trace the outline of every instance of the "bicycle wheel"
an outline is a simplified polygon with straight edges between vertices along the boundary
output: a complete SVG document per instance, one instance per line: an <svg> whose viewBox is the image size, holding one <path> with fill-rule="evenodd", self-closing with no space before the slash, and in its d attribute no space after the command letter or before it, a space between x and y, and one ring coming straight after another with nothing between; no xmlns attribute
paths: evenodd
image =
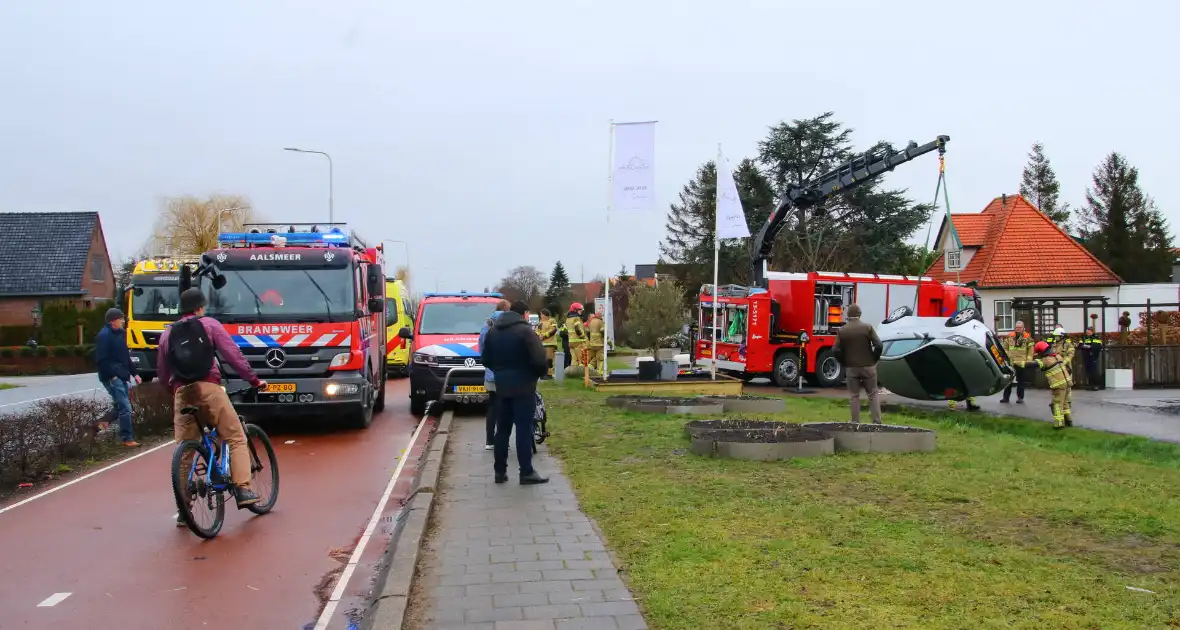
<svg viewBox="0 0 1180 630"><path fill-rule="evenodd" d="M255 514L264 514L270 511L277 500L279 489L279 473L277 460L272 444L267 435L259 426L252 424L245 425L251 470L251 488L260 498L260 502L245 507Z"/></svg>
<svg viewBox="0 0 1180 630"><path fill-rule="evenodd" d="M183 442L175 449L172 464L172 484L178 512L189 529L199 537L207 539L215 537L219 532L224 522L225 510L224 493L209 486L206 478L211 462L208 451L200 442L189 440ZM206 519L197 517L194 508L199 505L208 508L212 513L212 522L206 525L201 523ZM192 475L182 475L182 467L185 456L191 454Z"/></svg>

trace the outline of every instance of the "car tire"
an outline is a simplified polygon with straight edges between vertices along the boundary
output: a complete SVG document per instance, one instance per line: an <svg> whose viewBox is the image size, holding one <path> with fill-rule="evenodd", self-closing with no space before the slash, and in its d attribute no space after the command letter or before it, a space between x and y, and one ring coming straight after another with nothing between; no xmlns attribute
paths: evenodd
<svg viewBox="0 0 1180 630"><path fill-rule="evenodd" d="M427 400L423 397L410 396L410 411L412 415L421 417L425 415Z"/></svg>
<svg viewBox="0 0 1180 630"><path fill-rule="evenodd" d="M913 310L908 306L901 306L896 308L888 315L886 319L881 322L884 324L889 324L894 323L906 317L913 315Z"/></svg>
<svg viewBox="0 0 1180 630"><path fill-rule="evenodd" d="M831 349L825 349L817 353L815 379L819 385L825 387L835 387L841 384L845 376L845 368L835 356Z"/></svg>
<svg viewBox="0 0 1180 630"><path fill-rule="evenodd" d="M790 387L797 386L800 377L801 367L798 353L787 350L778 354L775 359L772 375L772 379L775 384L780 387Z"/></svg>
<svg viewBox="0 0 1180 630"><path fill-rule="evenodd" d="M386 396L387 370L383 366L381 373L381 380L376 384L377 390L376 399L373 405L373 412L378 413L382 412L385 408Z"/></svg>
<svg viewBox="0 0 1180 630"><path fill-rule="evenodd" d="M947 319L945 325L948 327L957 327L968 323L978 318L976 309L972 307L968 307L957 312Z"/></svg>

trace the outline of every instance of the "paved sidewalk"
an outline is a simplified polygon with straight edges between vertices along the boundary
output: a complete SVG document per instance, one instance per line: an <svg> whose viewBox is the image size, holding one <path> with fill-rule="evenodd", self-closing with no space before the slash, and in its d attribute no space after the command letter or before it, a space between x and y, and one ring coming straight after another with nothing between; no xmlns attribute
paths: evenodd
<svg viewBox="0 0 1180 630"><path fill-rule="evenodd" d="M484 418L455 418L448 439L448 452L432 528L435 532L424 553L425 568L420 577L428 603L418 602L425 614L419 627L428 630L638 630L646 628L635 601L619 577L600 538L578 504L568 480L543 444L534 459L537 470L551 479L547 485L519 486L514 451L510 452L508 484L493 483L492 452L484 450Z"/></svg>

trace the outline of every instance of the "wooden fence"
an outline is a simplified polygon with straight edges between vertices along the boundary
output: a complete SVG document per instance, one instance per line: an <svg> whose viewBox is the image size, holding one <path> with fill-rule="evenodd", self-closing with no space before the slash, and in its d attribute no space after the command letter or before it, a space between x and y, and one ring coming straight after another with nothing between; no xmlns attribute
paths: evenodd
<svg viewBox="0 0 1180 630"><path fill-rule="evenodd" d="M1133 371L1135 387L1180 387L1180 345L1126 346L1110 345L1105 348L1102 363L1106 369L1129 369ZM1074 358L1073 369L1075 388L1084 388L1090 385L1082 354L1079 349ZM1047 388L1047 383L1039 370L1029 370L1034 373L1033 386L1037 388Z"/></svg>

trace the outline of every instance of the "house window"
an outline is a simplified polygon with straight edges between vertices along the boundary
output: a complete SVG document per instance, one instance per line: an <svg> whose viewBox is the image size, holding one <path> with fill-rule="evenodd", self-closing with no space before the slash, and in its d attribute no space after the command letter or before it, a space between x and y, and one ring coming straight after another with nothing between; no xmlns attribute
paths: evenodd
<svg viewBox="0 0 1180 630"><path fill-rule="evenodd" d="M104 269L104 258L100 255L96 254L91 256L90 263L90 268L92 281L97 282L103 282L105 278Z"/></svg>
<svg viewBox="0 0 1180 630"><path fill-rule="evenodd" d="M961 250L950 250L946 252L946 270L952 271L961 269Z"/></svg>
<svg viewBox="0 0 1180 630"><path fill-rule="evenodd" d="M994 303L994 313L996 318L996 331L1010 331L1014 329L1015 320L1013 309L1013 302L1010 300L996 300Z"/></svg>

